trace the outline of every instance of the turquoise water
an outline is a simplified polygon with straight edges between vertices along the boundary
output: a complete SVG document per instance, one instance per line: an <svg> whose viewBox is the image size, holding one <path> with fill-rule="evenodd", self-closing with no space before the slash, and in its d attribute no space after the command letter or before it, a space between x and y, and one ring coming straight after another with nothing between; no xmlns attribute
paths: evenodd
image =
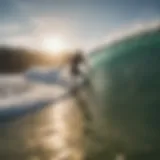
<svg viewBox="0 0 160 160"><path fill-rule="evenodd" d="M90 63L92 67L89 73L89 78L96 96L99 105L97 107L100 112L104 120L103 121L104 125L103 132L105 132L104 139L105 143L107 143L109 152L120 152L135 155L139 153L148 154L158 150L160 150L160 145L156 143L160 140L160 127L158 122L160 121L159 115L160 111L160 74L159 76L160 68L160 35L159 28L134 35L120 40L99 48L90 54ZM89 94L92 98L93 95Z"/></svg>

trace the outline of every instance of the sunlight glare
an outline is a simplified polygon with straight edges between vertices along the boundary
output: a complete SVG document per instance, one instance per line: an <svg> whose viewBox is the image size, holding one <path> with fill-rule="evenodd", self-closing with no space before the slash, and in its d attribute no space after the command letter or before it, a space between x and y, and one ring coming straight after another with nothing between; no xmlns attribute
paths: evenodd
<svg viewBox="0 0 160 160"><path fill-rule="evenodd" d="M63 38L59 37L46 37L48 38L44 38L42 45L43 49L48 52L54 54L59 54L61 52L65 51L69 49L69 44L68 46L67 42L65 42Z"/></svg>

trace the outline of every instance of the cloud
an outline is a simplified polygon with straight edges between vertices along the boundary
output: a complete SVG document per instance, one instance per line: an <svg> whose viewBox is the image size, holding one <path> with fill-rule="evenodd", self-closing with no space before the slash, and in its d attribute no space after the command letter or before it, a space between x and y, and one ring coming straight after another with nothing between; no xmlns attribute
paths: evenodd
<svg viewBox="0 0 160 160"><path fill-rule="evenodd" d="M8 34L17 33L19 31L20 27L18 24L13 23L9 24L6 23L2 24L0 26L0 35L2 38L4 34L6 36Z"/></svg>
<svg viewBox="0 0 160 160"><path fill-rule="evenodd" d="M6 13L2 20L0 20L0 34L1 38L0 40L0 44L22 45L24 46L29 45L33 46L37 45L37 49L39 47L43 38L47 36L48 35L63 34L71 37L71 33L68 32L72 29L70 29L68 24L69 24L68 20L55 16L53 10L48 6L50 6L45 0L45 4L43 1L39 1L38 5L36 0L31 1L15 0L14 1L10 0L5 1L1 4L7 9L5 11L1 11L2 16L5 12ZM11 10L9 9L12 8Z"/></svg>
<svg viewBox="0 0 160 160"><path fill-rule="evenodd" d="M154 17L160 17L160 2L155 0L151 1L147 0L139 2L139 0L130 1L124 0L98 0L93 2L92 0L65 0L67 1L56 0L2 0L0 7L0 44L4 43L9 44L15 43L23 45L30 44L35 47L39 48L40 44L44 37L48 35L62 34L66 37L68 37L68 41L74 46L87 47L98 41L114 28L119 28L123 24L130 23L138 19L151 19Z"/></svg>

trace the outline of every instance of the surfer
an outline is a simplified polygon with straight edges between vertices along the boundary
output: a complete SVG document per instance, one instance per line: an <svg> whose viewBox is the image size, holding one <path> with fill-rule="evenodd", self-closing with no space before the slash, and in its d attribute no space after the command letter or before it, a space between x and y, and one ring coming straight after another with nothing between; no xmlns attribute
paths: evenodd
<svg viewBox="0 0 160 160"><path fill-rule="evenodd" d="M74 56L71 57L71 63L70 61L71 66L70 71L71 75L76 76L80 75L81 73L79 66L79 65L85 61L85 59L82 51L81 50L77 50L74 55Z"/></svg>
<svg viewBox="0 0 160 160"><path fill-rule="evenodd" d="M71 81L72 85L71 89L71 93L76 100L78 105L80 108L86 120L91 121L92 121L92 115L90 113L88 106L88 104L84 96L83 97L81 91L85 91L83 89L89 84L88 82L87 75L85 73L88 69L88 64L86 59L82 51L81 50L77 50L73 56L70 61L70 70L69 70L71 77ZM90 132L90 131L87 127L87 131L85 132ZM81 65L85 66L84 67L82 70Z"/></svg>
<svg viewBox="0 0 160 160"><path fill-rule="evenodd" d="M73 93L76 93L78 88L77 83L79 79L80 79L84 80L85 78L85 76L83 70L82 70L80 65L83 64L85 65L86 64L86 60L82 51L81 50L77 50L73 56L71 57L70 62L70 67L69 71L71 76L71 81L73 82L72 86L73 84L72 90L73 88Z"/></svg>

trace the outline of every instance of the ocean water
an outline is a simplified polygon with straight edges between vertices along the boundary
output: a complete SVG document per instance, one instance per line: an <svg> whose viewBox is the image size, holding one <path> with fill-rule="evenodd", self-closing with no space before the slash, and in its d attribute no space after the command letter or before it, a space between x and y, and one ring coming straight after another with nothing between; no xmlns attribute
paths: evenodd
<svg viewBox="0 0 160 160"><path fill-rule="evenodd" d="M76 105L74 98L69 97L56 104L51 104L47 106L40 110L30 113L9 121L4 123L6 124L0 123L0 159L11 160L58 160L65 159L72 160L72 159L76 160L83 159L83 130L82 115L79 109ZM54 94L53 97L58 96L61 91L62 93L62 88L52 85L51 84L48 88L42 84L28 83L22 76L12 75L7 76L2 75L0 82L0 93L1 109L13 107L17 102L19 107L26 107L25 104L28 103L34 99L38 102L41 97L47 97L51 94ZM46 92L39 97L34 94L40 95L42 91ZM27 92L32 93L28 96L23 96ZM49 92L45 91L48 90Z"/></svg>
<svg viewBox="0 0 160 160"><path fill-rule="evenodd" d="M16 110L30 108L26 110L28 114L24 114L15 119L14 115L8 123L6 120L0 121L0 159L11 160L99 160L155 160L160 159L159 151L160 147L159 143L160 139L159 135L160 131L159 123L159 79L159 61L160 57L158 53L160 52L159 41L159 26L150 30L149 35L154 37L146 41L146 37L138 38L141 32L140 30L131 40L140 39L139 43L135 42L133 46L131 42L128 46L124 40L124 46L117 42L119 48L126 51L123 58L116 62L112 55L106 54L106 48L102 48L102 56L96 56L95 64L100 67L99 72L93 73L92 82L97 93L93 92L92 87L80 91L80 97L70 96L56 103L51 103L47 104L45 100L51 100L67 91L67 88L55 84L56 80L52 76L54 83L50 81L42 83L46 78L34 74L34 82L29 83L20 75L2 75L0 78L0 108L2 112L7 108L13 108L17 106ZM111 47L107 52L122 53L115 50L114 42ZM31 108L38 108L34 105L36 104L45 106L30 112ZM103 57L108 57L109 61L107 63ZM131 55L125 57L130 49ZM21 112L15 112L16 115L23 113ZM136 51L131 49L137 46ZM101 65L102 60L105 65ZM103 86L104 82L107 86Z"/></svg>

